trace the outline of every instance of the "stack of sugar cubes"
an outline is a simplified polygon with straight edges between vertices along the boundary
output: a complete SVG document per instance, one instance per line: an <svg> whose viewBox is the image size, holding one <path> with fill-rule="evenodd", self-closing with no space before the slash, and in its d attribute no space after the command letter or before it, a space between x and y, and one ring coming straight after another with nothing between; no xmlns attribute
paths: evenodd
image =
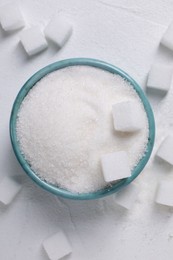
<svg viewBox="0 0 173 260"><path fill-rule="evenodd" d="M141 120L141 116L140 111L136 110L136 102L134 101L129 100L114 104L112 107L113 122L115 131L122 132L133 132L138 131L143 127L143 123ZM117 152L103 155L101 159L101 161L103 172L104 178L106 182L110 182L129 177L131 176L131 172L129 164L127 152L125 151L119 151Z"/></svg>
<svg viewBox="0 0 173 260"><path fill-rule="evenodd" d="M44 33L38 26L32 26L24 30L20 34L20 41L26 53L30 56L40 53L48 48L48 42L53 42L57 47L59 49L63 47L70 37L72 33L72 26L70 22L65 18L57 14L53 16L49 23L48 23L44 29ZM25 22L24 17L18 5L13 3L8 4L4 5L0 8L0 22L2 27L4 31L10 33L21 29L25 26Z"/></svg>
<svg viewBox="0 0 173 260"><path fill-rule="evenodd" d="M152 90L156 91L160 93L167 94L171 86L172 82L173 70L172 66L163 64L156 63L152 65L152 66L148 76L147 86L148 90ZM161 180L158 184L156 191L156 195L155 200L158 204L160 204L168 206L173 206L173 184L172 179L168 179ZM165 162L173 166L173 157L172 153L173 149L173 135L168 135L161 143L159 148L156 153L156 157ZM165 32L161 40L161 45L168 49L168 50L173 51L173 21L168 27Z"/></svg>
<svg viewBox="0 0 173 260"><path fill-rule="evenodd" d="M143 126L143 121L141 121L141 111L135 109L137 106L136 101L131 100L127 100L119 103L113 104L112 108L113 122L114 127L115 131L126 133L134 133L141 130ZM103 174L105 181L109 183L112 182L117 181L121 179L127 178L131 176L131 168L130 170L128 155L126 151L117 151L117 152L106 154L102 156L101 161L102 168ZM132 183L127 187L122 190L115 195L115 199L116 203L127 209L131 208L138 195L138 188L136 184Z"/></svg>
<svg viewBox="0 0 173 260"><path fill-rule="evenodd" d="M126 102L113 105L113 117L114 127L116 131L128 132L138 131L142 126L140 120L140 116L136 110L135 112L135 105L128 101ZM124 151L114 153L102 156L102 167L105 180L109 182L128 177L131 175L129 167L127 153ZM151 68L148 75L147 86L148 91L152 90L155 94L160 93L165 95L169 90L171 86L172 82L173 70L172 66L166 64L154 63ZM173 180L167 179L159 182L156 190L156 194L155 201L160 204L173 207ZM117 193L115 196L116 203L125 208L130 209L137 198L139 191L138 186L132 182L130 185ZM158 158L173 166L173 158L172 154L173 148L173 135L168 135L163 141L160 146L156 154ZM168 27L161 40L161 44L165 47L172 51L173 51L173 21ZM113 171L116 167L117 171Z"/></svg>

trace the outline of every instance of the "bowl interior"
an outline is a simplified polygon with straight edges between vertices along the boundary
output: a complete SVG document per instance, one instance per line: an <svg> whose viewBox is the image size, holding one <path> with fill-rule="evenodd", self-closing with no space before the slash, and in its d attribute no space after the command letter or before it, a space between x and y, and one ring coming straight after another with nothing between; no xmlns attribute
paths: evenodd
<svg viewBox="0 0 173 260"><path fill-rule="evenodd" d="M31 178L35 182L40 186L48 191L52 193L66 198L73 199L78 199L82 200L95 199L111 194L119 190L127 185L131 182L138 176L145 166L150 157L153 148L155 135L155 126L153 113L150 105L145 95L137 83L127 74L119 68L105 62L93 59L83 58L74 58L56 62L45 67L34 74L24 85L21 89L16 98L12 109L10 121L10 136L13 149L16 156L19 162L24 170ZM80 194L71 192L50 184L45 181L41 180L33 170L25 159L20 150L19 145L17 140L16 129L16 123L18 111L23 100L32 87L42 78L48 74L56 70L61 69L68 66L75 66L78 65L84 65L96 67L110 72L119 75L128 81L138 94L143 104L148 118L149 128L149 134L147 148L146 152L139 162L137 166L133 169L132 174L129 178L123 179L116 183L111 186L113 187L107 187L98 191L90 193L84 193Z"/></svg>

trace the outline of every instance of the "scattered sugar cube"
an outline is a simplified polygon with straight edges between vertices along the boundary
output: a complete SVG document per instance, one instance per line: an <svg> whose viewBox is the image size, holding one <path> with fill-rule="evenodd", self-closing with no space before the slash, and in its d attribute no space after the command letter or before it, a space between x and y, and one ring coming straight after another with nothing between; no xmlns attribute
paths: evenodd
<svg viewBox="0 0 173 260"><path fill-rule="evenodd" d="M23 31L20 36L20 39L23 46L25 50L29 56L34 55L46 49L48 45L46 40L40 29L37 27L33 27Z"/></svg>
<svg viewBox="0 0 173 260"><path fill-rule="evenodd" d="M138 186L136 184L132 183L128 185L128 186L116 193L115 197L115 201L116 203L124 208L129 209L127 210L131 209L137 198L139 191Z"/></svg>
<svg viewBox="0 0 173 260"><path fill-rule="evenodd" d="M106 182L116 181L117 180L131 176L131 172L130 170L128 156L126 152L124 151L120 151L116 152L103 155L101 158L101 162L103 173L104 178Z"/></svg>
<svg viewBox="0 0 173 260"><path fill-rule="evenodd" d="M0 21L2 28L6 31L11 31L19 29L23 27L24 27L25 23L23 17L23 16L19 8L15 2L15 4L11 3L9 3L1 7L0 8Z"/></svg>
<svg viewBox="0 0 173 260"><path fill-rule="evenodd" d="M168 27L161 40L161 44L168 48L169 49L173 51L173 21Z"/></svg>
<svg viewBox="0 0 173 260"><path fill-rule="evenodd" d="M156 193L155 201L159 204L170 206L173 206L173 183L171 179L171 181L169 180L162 180L164 181L160 181L160 183L158 185Z"/></svg>
<svg viewBox="0 0 173 260"><path fill-rule="evenodd" d="M71 35L72 31L72 25L66 19L61 17L56 16L52 18L52 19L46 27L44 32L46 37L52 41L56 44L61 48L67 41Z"/></svg>
<svg viewBox="0 0 173 260"><path fill-rule="evenodd" d="M65 235L62 231L59 231L59 232L50 237L43 242L43 247L47 254L50 260L57 260L71 253L72 251L71 246L68 241Z"/></svg>
<svg viewBox="0 0 173 260"><path fill-rule="evenodd" d="M147 88L155 89L156 90L160 90L164 92L166 92L169 90L171 83L172 79L173 71L172 67L170 66L160 64L156 64L152 66L148 76L147 84Z"/></svg>
<svg viewBox="0 0 173 260"><path fill-rule="evenodd" d="M173 136L167 136L161 144L156 154L158 157L164 160L172 165L173 165L173 157L172 153L173 149Z"/></svg>
<svg viewBox="0 0 173 260"><path fill-rule="evenodd" d="M139 110L137 105L139 105L134 101L125 101L123 102L117 103L112 106L113 121L115 130L118 131L127 132L131 132L139 130L143 127L143 120L141 120L141 111Z"/></svg>
<svg viewBox="0 0 173 260"><path fill-rule="evenodd" d="M2 181L0 183L0 202L1 202L6 205L10 204L20 190L21 188L21 184L13 179L12 177L4 177Z"/></svg>

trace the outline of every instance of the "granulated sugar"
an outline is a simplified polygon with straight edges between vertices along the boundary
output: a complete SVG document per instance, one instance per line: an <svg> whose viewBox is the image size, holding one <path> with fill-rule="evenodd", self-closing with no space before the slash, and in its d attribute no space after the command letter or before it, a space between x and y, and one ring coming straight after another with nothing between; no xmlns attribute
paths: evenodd
<svg viewBox="0 0 173 260"><path fill-rule="evenodd" d="M74 192L84 193L98 190L107 185L103 177L100 159L102 155L121 150L127 151L131 169L137 164L145 152L148 139L148 123L146 114L141 101L134 89L124 80L119 76L96 68L85 66L74 66L59 70L48 75L38 82L30 91L22 103L18 114L17 127L17 134L20 146L22 152L34 171L43 179L50 183L54 184ZM120 101L133 100L137 101L137 109L142 110L142 115L141 119L144 123L143 129L134 133L122 133L114 131L112 115L112 105Z"/></svg>

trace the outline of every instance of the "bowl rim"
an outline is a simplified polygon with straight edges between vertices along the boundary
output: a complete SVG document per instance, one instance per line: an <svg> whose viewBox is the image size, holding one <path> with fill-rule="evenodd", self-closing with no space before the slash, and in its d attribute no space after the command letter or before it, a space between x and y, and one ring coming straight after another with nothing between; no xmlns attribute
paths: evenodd
<svg viewBox="0 0 173 260"><path fill-rule="evenodd" d="M101 198L105 196L110 195L118 191L133 181L141 172L147 163L150 157L153 148L155 136L155 125L153 112L150 105L148 100L145 95L143 91L134 79L121 69L113 65L103 61L95 59L89 58L72 58L55 62L37 71L34 75L30 77L20 90L14 102L11 113L9 126L11 143L16 157L24 171L34 182L44 189L54 194L65 198L79 200L88 200ZM149 133L147 147L146 151L144 155L140 160L136 167L134 168L130 177L121 180L109 187L104 188L95 192L87 193L73 193L46 182L38 177L31 168L20 151L19 145L17 140L16 129L16 123L18 111L23 100L28 93L31 88L41 79L48 74L52 72L66 67L72 66L76 66L78 65L82 65L94 67L107 71L111 73L119 75L130 83L131 85L136 91L142 102L147 115L149 126Z"/></svg>

